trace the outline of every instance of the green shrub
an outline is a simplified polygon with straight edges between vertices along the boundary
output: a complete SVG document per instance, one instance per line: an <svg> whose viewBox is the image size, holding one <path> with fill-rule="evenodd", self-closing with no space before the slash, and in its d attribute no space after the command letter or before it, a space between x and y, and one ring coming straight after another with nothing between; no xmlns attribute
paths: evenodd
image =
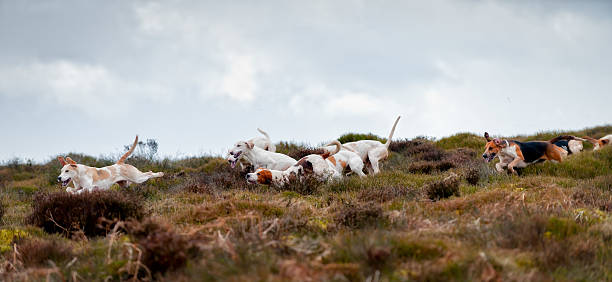
<svg viewBox="0 0 612 282"><path fill-rule="evenodd" d="M484 148L486 141L483 135L479 135L470 133L460 133L448 137L442 138L434 143L439 147L447 150L461 148L469 148L478 151L484 150Z"/></svg>
<svg viewBox="0 0 612 282"><path fill-rule="evenodd" d="M347 133L342 135L337 139L340 143L344 144L345 143L358 141L363 140L376 140L381 142L384 143L386 142L386 138L383 138L377 135L370 133L365 134L355 133Z"/></svg>

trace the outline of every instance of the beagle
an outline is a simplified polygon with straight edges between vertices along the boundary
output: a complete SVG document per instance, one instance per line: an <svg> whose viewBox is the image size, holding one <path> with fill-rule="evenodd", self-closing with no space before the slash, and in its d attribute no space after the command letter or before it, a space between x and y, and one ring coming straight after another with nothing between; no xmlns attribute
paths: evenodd
<svg viewBox="0 0 612 282"><path fill-rule="evenodd" d="M501 140L497 138L491 139L486 131L484 135L487 142L485 146L485 150L482 156L486 162L490 162L497 156L501 161L495 165L497 172L503 172L506 167L512 173L516 173L515 168L523 168L531 164L541 162L547 160L561 162L567 156L568 152L553 144L561 140L585 140L577 137L567 135L563 136L559 136L548 141L540 141L522 142L511 140Z"/></svg>
<svg viewBox="0 0 612 282"><path fill-rule="evenodd" d="M136 138L131 148L115 164L101 168L91 167L77 163L69 157L65 159L59 155L58 159L62 166L60 174L57 179L65 188L72 180L74 187L67 187L66 191L70 193L80 193L84 191L92 191L96 189L105 190L109 189L115 182L124 188L129 186L131 182L142 183L151 178L161 177L164 175L163 172L152 173L151 171L143 173L133 166L123 163L134 151L138 143L138 135Z"/></svg>

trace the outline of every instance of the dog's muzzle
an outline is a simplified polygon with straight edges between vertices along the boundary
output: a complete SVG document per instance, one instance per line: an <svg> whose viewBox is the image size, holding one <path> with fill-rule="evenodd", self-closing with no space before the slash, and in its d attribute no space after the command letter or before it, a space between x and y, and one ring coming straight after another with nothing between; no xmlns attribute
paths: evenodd
<svg viewBox="0 0 612 282"><path fill-rule="evenodd" d="M248 175L247 173L245 177L247 181L247 183L252 184L257 184L257 179L253 180L252 180L251 176L252 176L250 172Z"/></svg>
<svg viewBox="0 0 612 282"><path fill-rule="evenodd" d="M56 178L58 179L58 182L61 182L62 186L67 186L71 180L71 178L66 179L68 180L63 181L62 182L61 177Z"/></svg>
<svg viewBox="0 0 612 282"><path fill-rule="evenodd" d="M231 152L229 153L231 157L228 157L228 161L231 167L231 168L235 168L236 164L237 163L242 152L234 153Z"/></svg>
<svg viewBox="0 0 612 282"><path fill-rule="evenodd" d="M495 158L496 154L494 153L490 154L483 154L482 156L485 161L488 162L492 161Z"/></svg>

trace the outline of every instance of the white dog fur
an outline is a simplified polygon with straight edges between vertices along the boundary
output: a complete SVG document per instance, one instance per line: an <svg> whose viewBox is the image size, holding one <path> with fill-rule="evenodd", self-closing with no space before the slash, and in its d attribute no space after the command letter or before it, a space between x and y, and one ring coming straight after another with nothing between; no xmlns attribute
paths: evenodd
<svg viewBox="0 0 612 282"><path fill-rule="evenodd" d="M279 153L267 151L259 147L256 147L254 143L250 141L238 141L235 145L229 152L227 160L234 169L236 163L242 159L245 160L256 168L264 168L278 170L284 170L295 164L297 161L289 156Z"/></svg>
<svg viewBox="0 0 612 282"><path fill-rule="evenodd" d="M70 193L80 193L84 191L92 191L97 189L102 190L106 190L116 183L125 188L131 184L131 182L138 183L142 183L151 178L161 177L165 174L161 172L154 173L150 171L143 173L133 166L125 163L124 162L134 150L138 142L138 135L131 148L115 164L101 168L90 167L82 164L78 164L69 157L65 159L60 156L58 159L62 165L61 173L58 177L58 182L61 182L62 186L67 186L71 181L75 187L67 187L66 191Z"/></svg>
<svg viewBox="0 0 612 282"><path fill-rule="evenodd" d="M379 141L375 140L364 140L349 142L342 144L343 148L344 148L357 154L367 166L369 174L377 174L380 172L379 163L380 161L385 159L388 157L389 153L388 149L395 130L397 124L402 116L398 116L392 127L391 131L387 140L384 144Z"/></svg>

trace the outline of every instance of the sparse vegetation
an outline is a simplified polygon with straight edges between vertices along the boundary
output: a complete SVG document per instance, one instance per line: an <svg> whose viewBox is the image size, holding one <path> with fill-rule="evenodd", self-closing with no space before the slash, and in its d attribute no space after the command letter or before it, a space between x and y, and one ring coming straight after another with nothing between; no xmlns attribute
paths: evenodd
<svg viewBox="0 0 612 282"><path fill-rule="evenodd" d="M561 164L545 163L527 167L520 176L496 173L492 164L484 164L479 156L485 142L480 134L462 133L438 140L423 138L392 141L390 158L382 162L382 174L362 178L350 176L340 181L294 183L282 188L246 184L243 171L232 170L224 159L208 156L174 160L157 158L145 141L142 154L127 161L144 170L165 171L166 176L124 189L114 185L112 191L78 195L68 195L55 183L60 165L54 161L43 164L13 160L0 167L1 210L0 245L1 280L59 280L114 281L131 279L180 281L191 280L273 280L425 281L572 280L603 281L612 279L612 147L592 153L585 142L586 152L570 156ZM276 149L296 157L317 152L315 148L283 141ZM116 158L96 158L80 154L67 154L79 162L95 166L113 164ZM609 126L564 133L599 137L612 131ZM531 136L519 136L511 138L521 140L550 139L562 132L544 132ZM379 137L364 134L348 134L340 138L345 142Z"/></svg>

